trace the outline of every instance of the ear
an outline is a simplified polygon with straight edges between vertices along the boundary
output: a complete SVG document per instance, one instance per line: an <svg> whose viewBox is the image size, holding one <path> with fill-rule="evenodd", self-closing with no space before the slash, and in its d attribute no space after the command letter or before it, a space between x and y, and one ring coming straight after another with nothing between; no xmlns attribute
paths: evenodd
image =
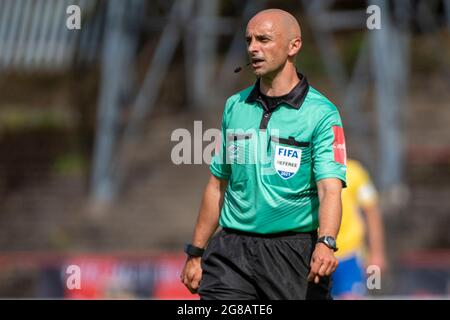
<svg viewBox="0 0 450 320"><path fill-rule="evenodd" d="M294 57L300 50L302 46L302 43L301 38L295 38L290 41L289 46L288 56L290 57Z"/></svg>

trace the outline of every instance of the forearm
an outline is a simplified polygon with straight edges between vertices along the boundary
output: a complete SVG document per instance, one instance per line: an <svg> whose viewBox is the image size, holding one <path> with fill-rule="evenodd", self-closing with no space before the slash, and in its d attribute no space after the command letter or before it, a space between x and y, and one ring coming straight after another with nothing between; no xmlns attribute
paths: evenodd
<svg viewBox="0 0 450 320"><path fill-rule="evenodd" d="M378 208L379 207L375 205L370 207L363 209L366 214L367 222L368 236L370 252L371 254L380 255L384 255L384 233L382 221L381 214Z"/></svg>
<svg viewBox="0 0 450 320"><path fill-rule="evenodd" d="M327 235L336 238L340 227L342 214L341 194L342 188L341 181L334 179L326 179L319 181L318 186L320 206L319 207L319 236Z"/></svg>
<svg viewBox="0 0 450 320"><path fill-rule="evenodd" d="M318 180L317 185L320 203L319 210L319 236L333 236L335 239L338 233L341 221L341 196L342 184L340 180L333 178ZM312 256L310 266L310 272L307 279L316 283L319 283L321 277L328 276L335 271L338 264L338 261L334 254L333 250L327 245L320 242L315 247Z"/></svg>
<svg viewBox="0 0 450 320"><path fill-rule="evenodd" d="M218 226L219 222L220 210L222 205L224 193L226 188L226 181L211 177L206 187L202 200L196 224L192 241L192 244L198 247L205 248L209 240L216 230Z"/></svg>

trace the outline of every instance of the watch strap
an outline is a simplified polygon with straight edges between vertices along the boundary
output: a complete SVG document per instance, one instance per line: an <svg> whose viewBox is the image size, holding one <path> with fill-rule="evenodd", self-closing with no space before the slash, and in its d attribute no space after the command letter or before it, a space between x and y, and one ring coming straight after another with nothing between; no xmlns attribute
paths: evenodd
<svg viewBox="0 0 450 320"><path fill-rule="evenodd" d="M323 236L319 238L318 238L317 242L325 244L328 248L332 249L334 252L338 251L338 248L336 246L336 241L333 237L329 236ZM334 243L330 243L328 240L328 238L331 238L333 242Z"/></svg>
<svg viewBox="0 0 450 320"><path fill-rule="evenodd" d="M205 249L195 246L191 244L185 244L184 251L186 254L192 257L202 257L204 253Z"/></svg>

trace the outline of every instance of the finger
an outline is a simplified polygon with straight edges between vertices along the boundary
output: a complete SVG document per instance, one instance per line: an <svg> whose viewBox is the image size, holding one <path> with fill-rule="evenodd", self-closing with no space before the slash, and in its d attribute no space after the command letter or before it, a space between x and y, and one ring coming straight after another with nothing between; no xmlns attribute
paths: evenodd
<svg viewBox="0 0 450 320"><path fill-rule="evenodd" d="M320 277L317 275L316 274L314 281L317 285L320 281Z"/></svg>
<svg viewBox="0 0 450 320"><path fill-rule="evenodd" d="M198 281L197 277L194 277L190 282L189 286L190 288L191 293L196 293L199 287L199 279Z"/></svg>
<svg viewBox="0 0 450 320"><path fill-rule="evenodd" d="M324 273L325 276L327 276L331 275L335 268L334 267L334 262L331 262L326 269Z"/></svg>
<svg viewBox="0 0 450 320"><path fill-rule="evenodd" d="M331 261L324 261L319 269L318 274L321 276L323 276L328 275L326 273L331 263Z"/></svg>
<svg viewBox="0 0 450 320"><path fill-rule="evenodd" d="M192 271L188 273L187 275L187 279L191 284L192 282L195 278L195 274L196 275L194 271Z"/></svg>
<svg viewBox="0 0 450 320"><path fill-rule="evenodd" d="M199 290L190 287L189 290L192 294L196 294L198 291Z"/></svg>
<svg viewBox="0 0 450 320"><path fill-rule="evenodd" d="M326 275L330 275L336 270L337 266L337 260L333 260L335 261L332 261L326 271Z"/></svg>
<svg viewBox="0 0 450 320"><path fill-rule="evenodd" d="M199 281L197 280L193 280L191 283L191 287L192 289L197 291L199 287Z"/></svg>
<svg viewBox="0 0 450 320"><path fill-rule="evenodd" d="M322 264L317 273L317 275L322 276L326 275L325 274L325 271L327 267L328 266L324 263L325 264Z"/></svg>
<svg viewBox="0 0 450 320"><path fill-rule="evenodd" d="M187 279L184 279L183 282L184 286L189 290L191 290L190 283L191 282L187 281Z"/></svg>
<svg viewBox="0 0 450 320"><path fill-rule="evenodd" d="M191 282L186 279L185 278L184 282L183 282L187 289L192 293L196 293L196 289L192 287L192 286Z"/></svg>
<svg viewBox="0 0 450 320"><path fill-rule="evenodd" d="M309 282L313 281L316 275L314 272L310 272L308 276L308 280Z"/></svg>
<svg viewBox="0 0 450 320"><path fill-rule="evenodd" d="M311 264L311 272L313 272L317 274L322 264L322 263L321 259L314 259L312 263Z"/></svg>
<svg viewBox="0 0 450 320"><path fill-rule="evenodd" d="M186 274L185 274L182 281L185 286L190 290L191 285L189 284L191 284L191 280L190 280L188 275Z"/></svg>
<svg viewBox="0 0 450 320"><path fill-rule="evenodd" d="M194 287L198 287L202 277L201 273L196 273L194 277L191 282L192 286Z"/></svg>

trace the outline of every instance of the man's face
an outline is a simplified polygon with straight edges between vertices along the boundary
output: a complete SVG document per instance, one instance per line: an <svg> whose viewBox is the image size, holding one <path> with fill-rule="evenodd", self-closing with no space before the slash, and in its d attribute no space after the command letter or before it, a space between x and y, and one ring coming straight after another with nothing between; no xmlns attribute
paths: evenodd
<svg viewBox="0 0 450 320"><path fill-rule="evenodd" d="M275 74L283 67L287 60L288 56L288 42L282 32L280 26L270 19L258 18L260 19L252 19L249 23L246 30L246 35L247 49L252 69L254 73L257 77L268 76Z"/></svg>

